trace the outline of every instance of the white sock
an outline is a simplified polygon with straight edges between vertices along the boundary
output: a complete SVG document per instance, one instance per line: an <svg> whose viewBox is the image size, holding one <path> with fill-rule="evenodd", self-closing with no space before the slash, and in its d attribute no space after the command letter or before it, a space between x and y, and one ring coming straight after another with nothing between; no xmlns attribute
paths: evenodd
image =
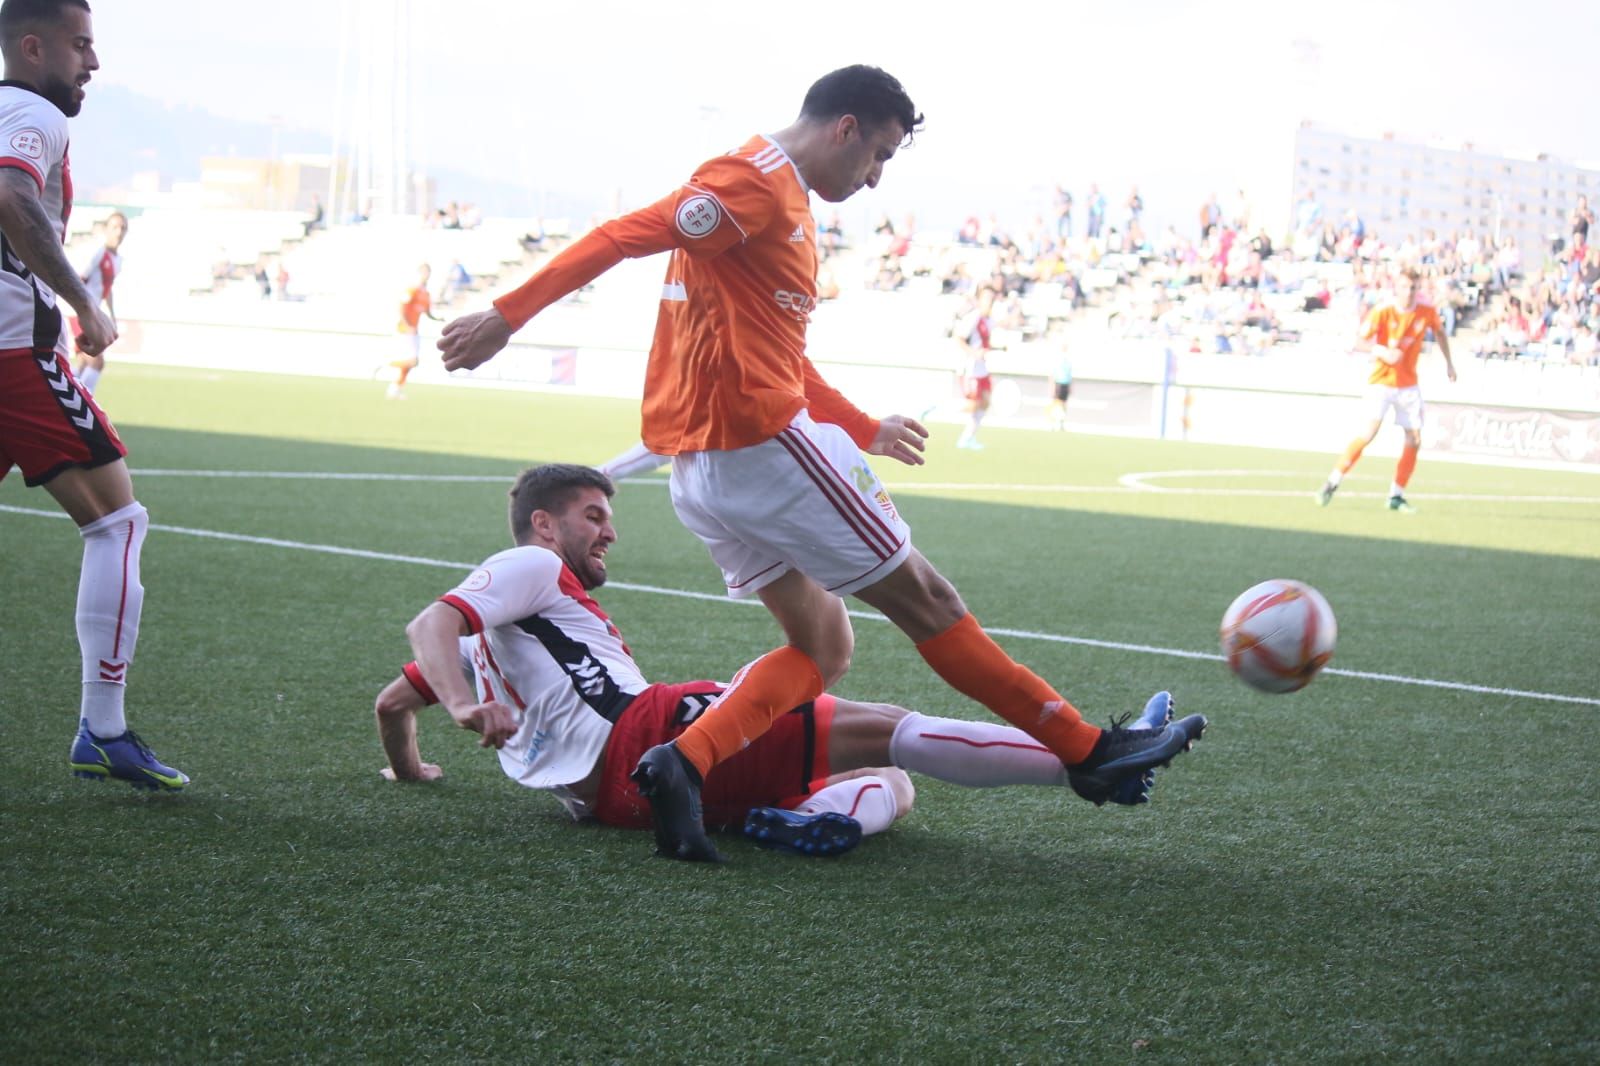
<svg viewBox="0 0 1600 1066"><path fill-rule="evenodd" d="M801 813L810 814L832 811L853 817L861 824L864 836L882 832L892 826L897 813L897 806L891 786L881 777L872 775L852 778L820 789L795 809Z"/></svg>
<svg viewBox="0 0 1600 1066"><path fill-rule="evenodd" d="M648 473L670 462L670 457L662 456L648 450L643 444L639 443L603 464L598 468L614 481L641 473Z"/></svg>
<svg viewBox="0 0 1600 1066"><path fill-rule="evenodd" d="M1342 483L1343 472L1336 468L1329 474L1326 482L1336 488Z"/></svg>
<svg viewBox="0 0 1600 1066"><path fill-rule="evenodd" d="M981 788L1011 785L1062 785L1066 779L1066 770L1059 758L1037 740L1014 728L991 723L929 717L913 711L899 722L890 740L890 756L895 766L964 786Z"/></svg>
<svg viewBox="0 0 1600 1066"><path fill-rule="evenodd" d="M101 371L91 366L86 366L81 374L77 376L80 386L86 393L93 394L101 375Z"/></svg>
<svg viewBox="0 0 1600 1066"><path fill-rule="evenodd" d="M1398 484L1398 482L1392 482L1389 495L1392 497L1403 497L1404 493L1404 487Z"/></svg>
<svg viewBox="0 0 1600 1066"><path fill-rule="evenodd" d="M83 665L82 713L92 733L103 738L117 737L127 730L123 707L126 672L134 654L143 599L140 571L141 548L148 528L148 512L136 501L81 528L84 550L76 613L76 624Z"/></svg>

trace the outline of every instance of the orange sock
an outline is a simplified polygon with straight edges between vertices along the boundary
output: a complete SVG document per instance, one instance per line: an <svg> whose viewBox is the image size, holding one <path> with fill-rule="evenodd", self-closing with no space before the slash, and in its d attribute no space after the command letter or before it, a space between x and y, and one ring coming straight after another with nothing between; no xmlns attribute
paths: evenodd
<svg viewBox="0 0 1600 1066"><path fill-rule="evenodd" d="M1348 473L1360 458L1366 445L1365 441L1358 438L1350 443L1342 456L1338 467L1341 474Z"/></svg>
<svg viewBox="0 0 1600 1066"><path fill-rule="evenodd" d="M787 645L758 658L737 673L727 690L674 741L681 753L695 766L703 779L712 769L766 732L776 718L822 694L824 687L818 666L806 653Z"/></svg>
<svg viewBox="0 0 1600 1066"><path fill-rule="evenodd" d="M1064 764L1076 764L1087 757L1103 730L1084 721L1077 710L1036 674L1011 659L989 636L969 613L947 630L916 646L918 651L940 677L957 690L984 705L1000 717L1046 745Z"/></svg>
<svg viewBox="0 0 1600 1066"><path fill-rule="evenodd" d="M395 383L398 386L403 386L407 379L411 368L411 364L396 364L399 369L398 377Z"/></svg>
<svg viewBox="0 0 1600 1066"><path fill-rule="evenodd" d="M1408 445L1403 448L1402 454L1397 464L1395 479L1395 484L1403 488L1407 485L1409 480L1413 473L1416 465L1419 449Z"/></svg>

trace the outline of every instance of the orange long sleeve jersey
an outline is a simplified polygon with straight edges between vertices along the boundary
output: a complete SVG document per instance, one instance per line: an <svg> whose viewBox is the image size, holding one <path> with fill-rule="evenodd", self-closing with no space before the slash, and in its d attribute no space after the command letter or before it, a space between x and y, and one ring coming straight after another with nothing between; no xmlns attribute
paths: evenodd
<svg viewBox="0 0 1600 1066"><path fill-rule="evenodd" d="M818 421L839 424L863 449L871 443L880 425L824 382L805 353L805 330L816 301L817 246L807 187L783 148L759 135L734 152L705 162L684 186L650 206L605 223L570 246L520 288L494 302L514 331L550 304L585 285L622 260L671 251L646 375L641 434L645 446L659 454L749 447L774 437L804 408Z"/></svg>

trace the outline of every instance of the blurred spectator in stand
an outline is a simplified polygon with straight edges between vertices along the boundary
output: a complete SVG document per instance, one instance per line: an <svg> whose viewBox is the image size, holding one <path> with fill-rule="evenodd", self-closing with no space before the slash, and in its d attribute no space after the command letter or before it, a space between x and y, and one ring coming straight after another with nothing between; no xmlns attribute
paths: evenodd
<svg viewBox="0 0 1600 1066"><path fill-rule="evenodd" d="M819 255L824 258L834 255L845 247L844 233L839 213L835 210L830 215L826 223L818 228L817 233Z"/></svg>
<svg viewBox="0 0 1600 1066"><path fill-rule="evenodd" d="M1092 239L1100 239L1105 223L1107 203L1105 197L1099 190L1097 184L1091 183L1087 199L1087 209L1086 236Z"/></svg>
<svg viewBox="0 0 1600 1066"><path fill-rule="evenodd" d="M1590 229L1594 221L1594 216L1589 207L1587 196L1580 194L1574 207L1568 218L1568 231L1571 235L1573 244L1579 246L1587 246Z"/></svg>
<svg viewBox="0 0 1600 1066"><path fill-rule="evenodd" d="M320 196L314 193L312 197L312 205L309 216L302 224L304 229L304 237L309 237L314 231L325 229L325 212Z"/></svg>
<svg viewBox="0 0 1600 1066"><path fill-rule="evenodd" d="M1322 206L1317 201L1317 190L1308 188L1294 204L1294 232L1306 240L1316 240L1323 230L1322 217Z"/></svg>
<svg viewBox="0 0 1600 1066"><path fill-rule="evenodd" d="M1067 239L1072 236L1072 220L1073 200L1072 193L1063 185L1057 184L1054 195L1055 227L1058 238Z"/></svg>
<svg viewBox="0 0 1600 1066"><path fill-rule="evenodd" d="M452 303L457 294L467 290L471 287L473 279L459 259L453 259L448 269L438 297L438 303L442 306Z"/></svg>
<svg viewBox="0 0 1600 1066"><path fill-rule="evenodd" d="M273 293L272 278L268 270L269 261L264 257L258 259L253 276L259 287L261 300L270 300Z"/></svg>
<svg viewBox="0 0 1600 1066"><path fill-rule="evenodd" d="M1199 212L1199 222L1200 238L1202 242L1209 238L1220 224L1222 219L1222 210L1218 202L1217 194L1213 192L1202 205Z"/></svg>

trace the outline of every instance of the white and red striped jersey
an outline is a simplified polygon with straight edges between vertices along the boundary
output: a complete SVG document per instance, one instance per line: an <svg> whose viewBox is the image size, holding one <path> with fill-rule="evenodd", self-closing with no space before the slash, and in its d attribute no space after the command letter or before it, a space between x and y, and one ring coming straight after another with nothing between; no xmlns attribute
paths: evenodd
<svg viewBox="0 0 1600 1066"><path fill-rule="evenodd" d="M94 305L99 306L112 292L113 283L122 270L122 256L117 252L100 243L83 262L79 273Z"/></svg>
<svg viewBox="0 0 1600 1066"><path fill-rule="evenodd" d="M21 169L37 183L42 208L64 239L72 201L67 118L56 106L27 86L6 80L0 83L0 166ZM4 233L0 231L0 350L53 348L65 354L71 351L62 329L62 315L53 289L34 275L14 251Z"/></svg>
<svg viewBox="0 0 1600 1066"><path fill-rule="evenodd" d="M572 797L561 788L584 780L598 763L615 720L647 684L617 629L558 556L546 548L527 544L496 553L440 600L462 612L473 635L472 658L480 701L496 700L516 710L520 729L498 753L507 776L529 787L553 790L572 809Z"/></svg>

